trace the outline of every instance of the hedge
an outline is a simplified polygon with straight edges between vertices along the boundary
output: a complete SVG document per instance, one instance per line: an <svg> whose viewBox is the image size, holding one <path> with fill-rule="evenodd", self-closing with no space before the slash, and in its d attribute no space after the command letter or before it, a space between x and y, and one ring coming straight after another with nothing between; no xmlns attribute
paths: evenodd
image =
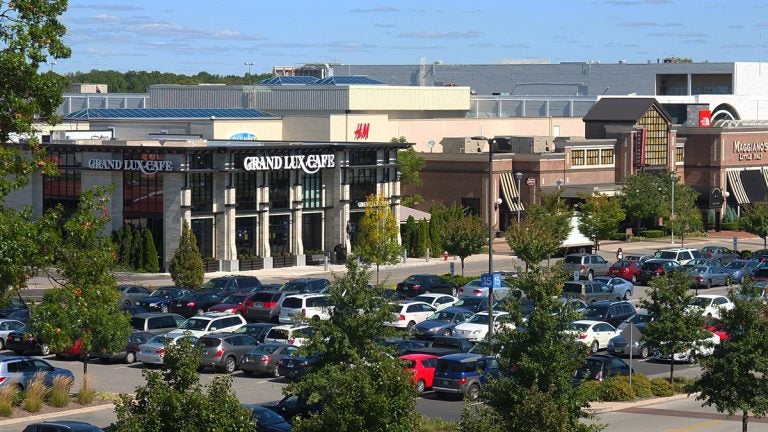
<svg viewBox="0 0 768 432"><path fill-rule="evenodd" d="M738 231L739 229L739 225L738 221L736 222L725 222L721 223L721 228L722 230L733 231Z"/></svg>
<svg viewBox="0 0 768 432"><path fill-rule="evenodd" d="M608 237L609 240L620 241L626 241L628 236L626 233L620 232L613 232L615 233L610 233Z"/></svg>
<svg viewBox="0 0 768 432"><path fill-rule="evenodd" d="M642 230L640 231L640 235L647 238L659 238L665 236L665 232L662 230L658 230L652 229L654 230Z"/></svg>
<svg viewBox="0 0 768 432"><path fill-rule="evenodd" d="M607 401L631 401L637 397L631 385L630 387L628 376L616 376L607 378L603 382L603 398Z"/></svg>
<svg viewBox="0 0 768 432"><path fill-rule="evenodd" d="M651 390L654 396L664 397L668 396L672 396L674 393L674 389L672 385L667 379L663 378L655 378L650 381L651 386Z"/></svg>

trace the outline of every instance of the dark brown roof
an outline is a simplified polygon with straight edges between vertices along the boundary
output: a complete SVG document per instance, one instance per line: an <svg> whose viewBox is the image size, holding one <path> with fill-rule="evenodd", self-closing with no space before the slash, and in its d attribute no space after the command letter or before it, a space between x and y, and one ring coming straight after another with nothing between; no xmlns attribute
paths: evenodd
<svg viewBox="0 0 768 432"><path fill-rule="evenodd" d="M654 98L602 98L597 102L583 118L585 122L590 121L621 122L634 123L642 117L647 111L653 107L668 121L671 121L671 117Z"/></svg>

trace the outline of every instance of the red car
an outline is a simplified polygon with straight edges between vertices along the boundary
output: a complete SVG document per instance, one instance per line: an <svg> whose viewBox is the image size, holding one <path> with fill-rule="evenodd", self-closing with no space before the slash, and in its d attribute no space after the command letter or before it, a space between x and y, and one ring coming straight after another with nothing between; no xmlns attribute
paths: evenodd
<svg viewBox="0 0 768 432"><path fill-rule="evenodd" d="M252 307L254 304L254 293L236 293L228 296L219 303L210 307L208 311L235 313L244 315L248 307Z"/></svg>
<svg viewBox="0 0 768 432"><path fill-rule="evenodd" d="M639 274L640 276L642 263L636 260L620 260L609 267L608 272L609 276L619 277L632 282L636 284Z"/></svg>
<svg viewBox="0 0 768 432"><path fill-rule="evenodd" d="M417 392L420 394L426 389L432 387L436 364L438 357L433 355L423 354L407 354L399 357L404 360L406 370L412 373L413 380L415 384Z"/></svg>
<svg viewBox="0 0 768 432"><path fill-rule="evenodd" d="M704 322L703 328L713 333L719 337L721 341L725 341L729 338L728 332L724 330L724 326L721 320L714 319L709 319Z"/></svg>

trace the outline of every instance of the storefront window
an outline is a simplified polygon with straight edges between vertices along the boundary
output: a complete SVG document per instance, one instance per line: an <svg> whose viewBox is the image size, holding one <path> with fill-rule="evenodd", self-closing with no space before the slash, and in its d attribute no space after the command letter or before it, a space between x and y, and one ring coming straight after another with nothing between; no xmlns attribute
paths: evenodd
<svg viewBox="0 0 768 432"><path fill-rule="evenodd" d="M290 171L284 170L280 171L269 171L268 176L270 207L272 209L288 209L290 206Z"/></svg>
<svg viewBox="0 0 768 432"><path fill-rule="evenodd" d="M238 257L241 258L248 256L253 257L258 255L257 242L256 243L258 228L258 219L255 217L241 217L236 219L236 227L235 240Z"/></svg>
<svg viewBox="0 0 768 432"><path fill-rule="evenodd" d="M613 165L614 163L614 150L612 149L601 149L600 151L600 155L601 161L599 162L603 165Z"/></svg>
<svg viewBox="0 0 768 432"><path fill-rule="evenodd" d="M578 166L585 165L585 151L583 150L572 150L571 154L572 160L572 166Z"/></svg>
<svg viewBox="0 0 768 432"><path fill-rule="evenodd" d="M313 174L306 174L303 176L302 189L303 191L302 204L304 208L320 208L322 204L321 201L322 186L320 172Z"/></svg>
<svg viewBox="0 0 768 432"><path fill-rule="evenodd" d="M59 175L55 176L43 176L43 211L47 211L61 205L63 208L65 218L71 215L77 208L81 191L80 155L72 151L50 151L46 159L58 165Z"/></svg>
<svg viewBox="0 0 768 432"><path fill-rule="evenodd" d="M319 251L323 250L322 234L323 232L323 215L320 213L304 213L302 216L302 241L305 252L314 251Z"/></svg>
<svg viewBox="0 0 768 432"><path fill-rule="evenodd" d="M350 177L350 199L354 202L365 202L368 196L376 194L376 169L366 169L358 168L352 170Z"/></svg>
<svg viewBox="0 0 768 432"><path fill-rule="evenodd" d="M140 171L123 171L123 212L124 218L141 217L149 215L162 217L163 211L163 175L159 173L145 174ZM126 153L122 156L124 160L136 159L145 160L162 160L161 155L155 154L145 154L139 155Z"/></svg>
<svg viewBox="0 0 768 432"><path fill-rule="evenodd" d="M249 211L258 210L257 187L257 173L253 172L240 172L234 174L234 184L236 196L236 207L238 211Z"/></svg>
<svg viewBox="0 0 768 432"><path fill-rule="evenodd" d="M191 190L191 198L192 212L211 212L213 203L213 176L209 173L194 173L189 175L189 187Z"/></svg>
<svg viewBox="0 0 768 432"><path fill-rule="evenodd" d="M191 229L196 238L201 257L205 258L209 257L213 257L213 218L205 218L203 219L193 219L191 222Z"/></svg>
<svg viewBox="0 0 768 432"><path fill-rule="evenodd" d="M272 255L287 254L291 254L290 245L290 216L286 215L278 215L269 217L269 244Z"/></svg>

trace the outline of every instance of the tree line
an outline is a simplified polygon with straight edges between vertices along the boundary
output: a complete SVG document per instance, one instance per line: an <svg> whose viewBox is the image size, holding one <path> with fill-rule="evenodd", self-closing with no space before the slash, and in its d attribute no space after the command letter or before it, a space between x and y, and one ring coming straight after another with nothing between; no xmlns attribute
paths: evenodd
<svg viewBox="0 0 768 432"><path fill-rule="evenodd" d="M114 70L93 70L86 72L76 72L63 75L67 86L77 83L106 84L110 93L143 93L147 91L149 85L158 84L173 84L186 85L209 84L246 85L257 83L262 80L272 77L271 73L235 75L219 75L202 71L192 75L188 75L156 71L134 71L122 72Z"/></svg>

